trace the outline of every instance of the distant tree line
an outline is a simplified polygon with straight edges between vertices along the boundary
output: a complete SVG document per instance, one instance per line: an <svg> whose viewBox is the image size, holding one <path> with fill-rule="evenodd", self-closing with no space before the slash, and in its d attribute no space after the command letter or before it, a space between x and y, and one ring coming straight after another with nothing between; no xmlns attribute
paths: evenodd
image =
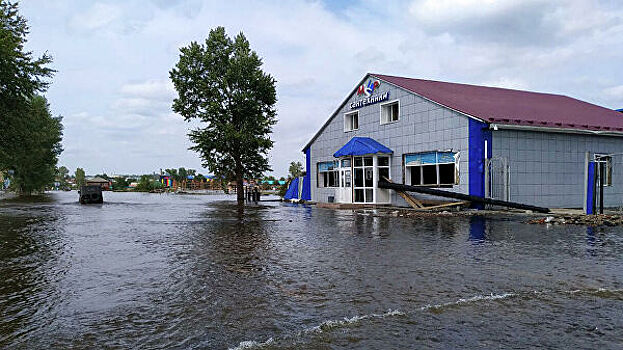
<svg viewBox="0 0 623 350"><path fill-rule="evenodd" d="M31 52L25 50L26 38L29 29L26 20L19 15L17 3L0 0L0 171L10 176L12 189L21 194L29 194L40 191L53 182L57 174L56 164L62 149L62 118L52 116L48 102L41 94L46 91L54 71L48 66L53 60L46 54L35 58Z"/></svg>

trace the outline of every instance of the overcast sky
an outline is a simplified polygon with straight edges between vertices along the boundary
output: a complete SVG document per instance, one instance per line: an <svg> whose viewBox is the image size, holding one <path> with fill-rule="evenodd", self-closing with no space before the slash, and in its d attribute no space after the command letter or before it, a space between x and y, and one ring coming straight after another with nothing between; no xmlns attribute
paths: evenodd
<svg viewBox="0 0 623 350"><path fill-rule="evenodd" d="M303 160L302 148L366 72L560 93L612 108L623 108L623 6L620 1L493 0L353 1L255 1L145 0L103 1L66 0L21 0L21 11L31 26L28 48L39 54L47 50L54 58L53 68L58 71L47 94L54 113L64 115L65 132L60 163L73 170L82 166L88 174L149 173L164 168L185 166L204 172L197 154L186 149L190 146L186 136L189 125L171 111L171 101L176 96L167 74L178 59L179 48L205 39L211 28L223 25L231 36L243 30L254 50L264 59L264 69L277 79L279 121L274 130L275 146L269 157L276 176L286 175L290 160Z"/></svg>

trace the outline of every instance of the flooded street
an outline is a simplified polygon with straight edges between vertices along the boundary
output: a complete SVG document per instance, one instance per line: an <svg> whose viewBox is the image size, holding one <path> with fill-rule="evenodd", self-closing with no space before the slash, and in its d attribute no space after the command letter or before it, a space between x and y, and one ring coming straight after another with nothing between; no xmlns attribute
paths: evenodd
<svg viewBox="0 0 623 350"><path fill-rule="evenodd" d="M391 217L279 203L266 203L250 207L239 217L233 197L127 193L105 193L105 205L78 205L76 192L49 194L35 201L0 201L0 349L132 349L294 349L529 348L620 349L623 345L623 234L622 228L587 228L583 226L543 226L523 224L518 218L446 217L413 218Z"/></svg>

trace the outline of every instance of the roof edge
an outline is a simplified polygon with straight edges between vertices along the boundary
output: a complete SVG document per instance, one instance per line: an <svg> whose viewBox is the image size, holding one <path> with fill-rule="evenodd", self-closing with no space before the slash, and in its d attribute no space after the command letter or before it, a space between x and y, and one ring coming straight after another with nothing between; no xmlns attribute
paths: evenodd
<svg viewBox="0 0 623 350"><path fill-rule="evenodd" d="M372 74L374 73L369 73L369 75L381 80L385 83L404 90L423 99L442 107L450 110L477 121L487 123L491 123L484 119L479 117L474 116L470 114L454 108L448 106L422 95L407 88L394 83L388 81L382 78L378 75Z"/></svg>
<svg viewBox="0 0 623 350"><path fill-rule="evenodd" d="M504 124L490 123L489 129L494 130L502 129L511 130L536 131L546 132L561 133L583 134L603 136L612 136L623 137L623 132L611 131L605 131L584 129L564 128L549 127L535 126L517 125L511 124Z"/></svg>
<svg viewBox="0 0 623 350"><path fill-rule="evenodd" d="M306 151L317 138L320 134L328 125L338 113L342 107L346 104L351 96L358 88L368 77L372 75L371 73L366 73L363 78L359 81L342 102L338 106L335 110L331 115L314 135L306 144L302 150L304 154Z"/></svg>

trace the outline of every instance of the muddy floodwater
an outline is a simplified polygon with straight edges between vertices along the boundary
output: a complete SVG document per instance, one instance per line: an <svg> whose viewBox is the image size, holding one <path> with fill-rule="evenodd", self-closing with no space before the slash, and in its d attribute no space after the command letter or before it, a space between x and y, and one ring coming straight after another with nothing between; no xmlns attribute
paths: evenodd
<svg viewBox="0 0 623 350"><path fill-rule="evenodd" d="M0 201L0 349L473 349L541 348L546 349L623 349L623 229L528 225L516 217L444 217L404 218L272 202L248 207L242 217L229 196L105 193L104 205L79 205L77 192L47 194L37 199Z"/></svg>

